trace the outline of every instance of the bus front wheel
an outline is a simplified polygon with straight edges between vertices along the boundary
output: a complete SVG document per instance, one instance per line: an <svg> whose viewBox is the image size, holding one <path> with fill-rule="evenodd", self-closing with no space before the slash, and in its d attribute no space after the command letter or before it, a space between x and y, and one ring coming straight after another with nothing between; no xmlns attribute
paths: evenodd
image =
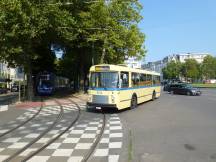
<svg viewBox="0 0 216 162"><path fill-rule="evenodd" d="M133 95L131 100L131 104L130 108L133 109L137 107L137 97L134 95Z"/></svg>

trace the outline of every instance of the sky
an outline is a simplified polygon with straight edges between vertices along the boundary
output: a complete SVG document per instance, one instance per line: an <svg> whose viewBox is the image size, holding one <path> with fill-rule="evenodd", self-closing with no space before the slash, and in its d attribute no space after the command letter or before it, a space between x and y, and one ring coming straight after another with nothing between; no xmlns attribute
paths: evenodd
<svg viewBox="0 0 216 162"><path fill-rule="evenodd" d="M139 27L141 31L145 33L146 39L144 44L147 51L145 59L146 62L151 61L156 61L161 59L168 55L176 53L193 53L200 52L202 53L207 52L216 55L216 0L140 0L141 4L143 5L143 9L141 13L144 19L140 22Z"/></svg>

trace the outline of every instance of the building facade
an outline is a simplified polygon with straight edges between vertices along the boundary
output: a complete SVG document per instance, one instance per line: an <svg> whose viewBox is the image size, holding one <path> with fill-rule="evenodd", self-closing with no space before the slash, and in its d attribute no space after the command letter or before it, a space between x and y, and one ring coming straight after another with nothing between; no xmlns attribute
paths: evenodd
<svg viewBox="0 0 216 162"><path fill-rule="evenodd" d="M206 56L211 54L206 53L180 53L182 54L177 54L175 55L176 59L177 60L183 63L184 63L186 59L195 59L198 63L202 63L205 56L206 58Z"/></svg>
<svg viewBox="0 0 216 162"><path fill-rule="evenodd" d="M2 62L0 62L0 82L4 82L6 78L7 79L9 77L10 71L9 73L9 68L8 68L6 63Z"/></svg>
<svg viewBox="0 0 216 162"><path fill-rule="evenodd" d="M23 68L19 67L14 68L8 67L7 63L3 62L0 62L0 83L3 84L7 85L8 88L10 88L10 84L11 86L14 82L19 81L23 81L24 79L24 75Z"/></svg>
<svg viewBox="0 0 216 162"><path fill-rule="evenodd" d="M129 67L134 68L141 68L141 61L139 60L135 57L130 57L126 60L125 61L124 63Z"/></svg>
<svg viewBox="0 0 216 162"><path fill-rule="evenodd" d="M198 63L202 63L203 59L208 55L212 55L208 53L181 53L179 54L174 54L167 56L161 60L153 62L148 62L147 64L143 64L142 67L144 69L155 71L160 73L161 75L161 79L163 79L163 75L162 70L165 66L166 68L167 63L169 63L171 61L178 61L182 63L184 63L186 59L195 59Z"/></svg>

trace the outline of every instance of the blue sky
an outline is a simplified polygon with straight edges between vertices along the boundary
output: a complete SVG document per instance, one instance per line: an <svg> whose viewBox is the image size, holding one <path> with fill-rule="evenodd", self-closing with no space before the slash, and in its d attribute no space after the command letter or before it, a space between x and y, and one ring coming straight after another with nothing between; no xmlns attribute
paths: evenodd
<svg viewBox="0 0 216 162"><path fill-rule="evenodd" d="M161 59L166 56L174 53L191 52L207 52L216 55L216 0L140 0L143 6L142 14L144 18L139 25L139 26L146 36L145 46L148 51L145 58L146 61L155 61Z"/></svg>

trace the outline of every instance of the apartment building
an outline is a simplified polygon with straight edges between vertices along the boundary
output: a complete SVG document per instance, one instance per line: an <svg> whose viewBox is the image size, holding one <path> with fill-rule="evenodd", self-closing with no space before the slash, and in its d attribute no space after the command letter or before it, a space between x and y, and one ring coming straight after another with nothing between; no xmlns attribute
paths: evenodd
<svg viewBox="0 0 216 162"><path fill-rule="evenodd" d="M171 61L178 61L182 63L184 63L186 59L194 59L199 63L201 63L203 61L204 57L208 56L206 55L212 55L208 53L181 53L179 54L173 54L165 57L161 60L153 62L149 62L145 64L142 65L142 68L145 69L151 70L161 73L162 78L161 79L163 78L162 70L165 66L166 68L167 63L169 63Z"/></svg>
<svg viewBox="0 0 216 162"><path fill-rule="evenodd" d="M8 87L10 87L10 85L17 81L23 81L24 77L24 75L23 68L19 67L14 68L8 67L7 63L3 62L0 62L0 83L4 83L7 84Z"/></svg>
<svg viewBox="0 0 216 162"><path fill-rule="evenodd" d="M130 58L126 59L124 63L129 67L134 68L141 68L141 61L139 60L135 57L128 57Z"/></svg>

